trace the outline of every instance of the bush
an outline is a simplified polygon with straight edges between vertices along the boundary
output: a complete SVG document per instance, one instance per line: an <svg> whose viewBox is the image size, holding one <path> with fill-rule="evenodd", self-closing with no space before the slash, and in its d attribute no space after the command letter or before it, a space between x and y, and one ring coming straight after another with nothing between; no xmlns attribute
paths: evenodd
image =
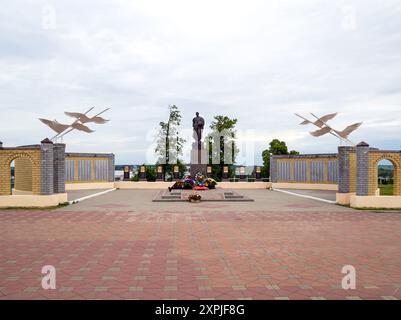
<svg viewBox="0 0 401 320"><path fill-rule="evenodd" d="M149 166L145 166L146 177L147 181L151 181L152 182L156 181L156 169L153 167Z"/></svg>

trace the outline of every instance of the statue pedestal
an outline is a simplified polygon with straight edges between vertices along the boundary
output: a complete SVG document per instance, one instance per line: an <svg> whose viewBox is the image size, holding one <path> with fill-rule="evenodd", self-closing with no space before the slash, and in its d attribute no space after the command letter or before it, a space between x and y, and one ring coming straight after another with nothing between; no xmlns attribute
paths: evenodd
<svg viewBox="0 0 401 320"><path fill-rule="evenodd" d="M207 173L208 153L204 146L203 142L201 142L199 146L197 142L196 142L192 144L191 156L190 167L190 175L194 178L196 174L200 172L204 175L208 174Z"/></svg>

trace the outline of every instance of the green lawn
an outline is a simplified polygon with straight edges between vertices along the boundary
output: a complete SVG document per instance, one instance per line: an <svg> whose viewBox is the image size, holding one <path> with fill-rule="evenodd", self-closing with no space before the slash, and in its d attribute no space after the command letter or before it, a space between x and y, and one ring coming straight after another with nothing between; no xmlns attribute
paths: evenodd
<svg viewBox="0 0 401 320"><path fill-rule="evenodd" d="M386 196L393 195L393 184L379 184L380 192L381 195Z"/></svg>

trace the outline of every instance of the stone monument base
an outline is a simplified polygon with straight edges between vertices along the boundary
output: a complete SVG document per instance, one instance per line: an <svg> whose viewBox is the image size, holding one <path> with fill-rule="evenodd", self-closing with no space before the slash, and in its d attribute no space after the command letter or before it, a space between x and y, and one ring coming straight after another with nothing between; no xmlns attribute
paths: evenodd
<svg viewBox="0 0 401 320"><path fill-rule="evenodd" d="M190 173L191 177L195 177L196 174L200 172L204 175L208 174L207 173L207 165L205 164L191 164L190 167Z"/></svg>
<svg viewBox="0 0 401 320"><path fill-rule="evenodd" d="M196 142L192 144L191 156L190 167L190 174L193 178L197 173L201 172L203 175L207 175L208 151L204 148L204 144L202 141L199 145Z"/></svg>
<svg viewBox="0 0 401 320"><path fill-rule="evenodd" d="M206 201L212 201L233 202L254 201L254 199L250 198L232 190L217 189L205 190L199 191L199 193L201 196L201 202ZM158 192L152 201L155 202L188 202L188 196L193 193L193 190L186 190L174 189L170 192L169 190L162 190Z"/></svg>

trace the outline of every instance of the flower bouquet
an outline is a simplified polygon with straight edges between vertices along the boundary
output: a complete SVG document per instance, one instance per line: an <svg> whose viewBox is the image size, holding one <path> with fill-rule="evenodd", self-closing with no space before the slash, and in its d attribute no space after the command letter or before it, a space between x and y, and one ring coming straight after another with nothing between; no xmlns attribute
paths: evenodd
<svg viewBox="0 0 401 320"><path fill-rule="evenodd" d="M199 203L201 200L201 196L198 194L190 194L188 197L188 201L192 203Z"/></svg>
<svg viewBox="0 0 401 320"><path fill-rule="evenodd" d="M184 178L184 179L176 181L172 187L169 187L169 190L176 189L197 190L205 190L214 189L217 184L215 180L211 178L207 178L206 176L201 173L197 173L194 178L193 178L189 175Z"/></svg>
<svg viewBox="0 0 401 320"><path fill-rule="evenodd" d="M205 185L206 186L210 189L215 189L216 184L217 186L217 181L212 178L207 178L207 182L206 180Z"/></svg>

